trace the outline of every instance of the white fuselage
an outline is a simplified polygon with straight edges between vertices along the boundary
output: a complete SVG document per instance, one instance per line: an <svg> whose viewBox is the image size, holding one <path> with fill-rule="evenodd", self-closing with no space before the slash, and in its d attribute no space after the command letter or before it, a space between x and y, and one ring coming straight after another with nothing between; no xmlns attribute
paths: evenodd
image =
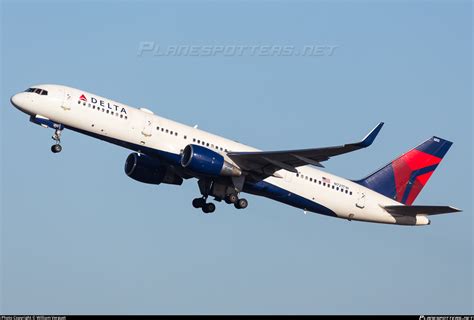
<svg viewBox="0 0 474 320"><path fill-rule="evenodd" d="M31 92L22 92L12 97L12 103L20 110L30 115L43 117L72 129L106 140L112 139L125 147L131 146L137 151L152 149L178 156L189 143L201 145L221 154L230 162L226 152L259 151L254 148L159 116L146 109L137 109L109 99L69 87L56 85L39 85L34 87L49 91L47 95L41 95ZM276 172L283 178L269 177L263 181L329 209L338 217L351 220L396 224L397 220L380 206L389 205L400 205L400 203L364 187L357 183L317 169L311 166L298 167L298 174L283 170ZM416 216L416 225L427 225L430 221L424 216ZM310 208L300 207L305 211Z"/></svg>

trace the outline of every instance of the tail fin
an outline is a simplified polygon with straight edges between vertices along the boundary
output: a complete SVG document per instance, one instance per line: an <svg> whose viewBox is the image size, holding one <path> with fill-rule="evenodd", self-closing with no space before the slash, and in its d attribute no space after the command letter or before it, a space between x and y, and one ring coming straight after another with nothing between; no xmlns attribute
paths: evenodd
<svg viewBox="0 0 474 320"><path fill-rule="evenodd" d="M436 137L432 137L413 149L404 154L374 173L363 179L355 182L404 204L411 205L427 182L451 146L452 142Z"/></svg>

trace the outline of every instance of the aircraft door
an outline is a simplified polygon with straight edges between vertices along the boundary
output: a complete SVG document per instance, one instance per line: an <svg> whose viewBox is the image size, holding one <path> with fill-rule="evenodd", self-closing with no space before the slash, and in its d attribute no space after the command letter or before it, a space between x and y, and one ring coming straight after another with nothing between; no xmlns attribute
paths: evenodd
<svg viewBox="0 0 474 320"><path fill-rule="evenodd" d="M356 203L356 206L361 209L365 207L365 200L366 196L364 192L359 192L359 197Z"/></svg>
<svg viewBox="0 0 474 320"><path fill-rule="evenodd" d="M152 117L147 117L141 131L142 136L146 138L150 138L152 136L153 128L153 124Z"/></svg>
<svg viewBox="0 0 474 320"><path fill-rule="evenodd" d="M62 88L61 89L60 87L61 93L63 96L63 101L61 105L61 107L64 111L68 111L71 110L72 102L72 97L70 93L66 91Z"/></svg>

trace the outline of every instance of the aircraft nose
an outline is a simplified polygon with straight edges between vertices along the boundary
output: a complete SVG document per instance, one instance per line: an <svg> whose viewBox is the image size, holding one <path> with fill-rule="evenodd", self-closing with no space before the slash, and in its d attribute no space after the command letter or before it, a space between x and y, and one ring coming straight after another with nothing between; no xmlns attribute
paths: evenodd
<svg viewBox="0 0 474 320"><path fill-rule="evenodd" d="M22 93L18 93L14 95L10 98L10 102L13 103L11 104L17 108L20 108L23 100L24 100L23 94Z"/></svg>

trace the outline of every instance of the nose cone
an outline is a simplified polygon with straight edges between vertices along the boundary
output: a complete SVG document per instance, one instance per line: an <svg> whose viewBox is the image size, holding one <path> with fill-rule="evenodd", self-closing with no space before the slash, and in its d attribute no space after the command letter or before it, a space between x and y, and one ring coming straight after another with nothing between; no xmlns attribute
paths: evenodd
<svg viewBox="0 0 474 320"><path fill-rule="evenodd" d="M26 99L24 93L17 93L10 98L12 105L19 109L23 109L25 105Z"/></svg>

